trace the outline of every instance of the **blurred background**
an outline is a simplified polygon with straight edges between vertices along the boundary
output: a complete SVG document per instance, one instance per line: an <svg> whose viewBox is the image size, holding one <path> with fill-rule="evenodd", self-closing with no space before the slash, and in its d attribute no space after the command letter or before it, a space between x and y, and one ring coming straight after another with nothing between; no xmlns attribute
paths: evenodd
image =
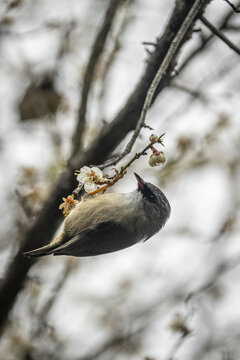
<svg viewBox="0 0 240 360"><path fill-rule="evenodd" d="M147 123L158 135L165 133L163 149L167 160L164 166L152 168L148 165L148 155L135 161L124 178L108 191L129 192L137 186L133 171L161 188L168 198L172 208L172 214L164 229L149 241L119 252L92 258L48 257L40 259L30 269L24 288L19 294L0 339L0 358L5 360L30 359L59 359L70 360L97 359L134 360L187 359L236 360L240 358L240 309L239 304L240 250L239 231L240 173L239 169L240 143L239 107L240 103L240 57L201 23L197 22L192 37L185 45L178 59L177 69L180 73L158 97L147 115ZM55 182L66 166L71 150L84 75L93 44L109 4L108 0L53 0L49 1L5 0L0 3L0 196L0 275L2 280L28 226L37 213ZM95 143L94 139L121 108L139 80L153 46L142 42L153 42L162 34L175 1L135 0L125 2L117 9L106 43L95 72L93 85L90 92L82 146L83 150ZM225 33L236 45L240 46L240 17L225 1L215 0L207 8L205 16ZM132 154L146 146L152 130L142 129ZM130 133L115 151L120 153L130 138ZM126 162L129 157L121 162L118 167Z"/></svg>

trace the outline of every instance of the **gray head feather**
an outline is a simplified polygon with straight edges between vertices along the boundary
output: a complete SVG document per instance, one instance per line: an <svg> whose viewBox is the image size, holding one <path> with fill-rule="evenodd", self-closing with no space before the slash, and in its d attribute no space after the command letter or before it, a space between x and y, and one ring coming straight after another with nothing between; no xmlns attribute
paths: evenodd
<svg viewBox="0 0 240 360"><path fill-rule="evenodd" d="M166 197L162 191L151 183L146 182L143 189L141 191L143 195L144 206L144 210L146 215L150 220L152 224L152 234L158 232L164 225L169 217L171 212L171 208L169 203Z"/></svg>

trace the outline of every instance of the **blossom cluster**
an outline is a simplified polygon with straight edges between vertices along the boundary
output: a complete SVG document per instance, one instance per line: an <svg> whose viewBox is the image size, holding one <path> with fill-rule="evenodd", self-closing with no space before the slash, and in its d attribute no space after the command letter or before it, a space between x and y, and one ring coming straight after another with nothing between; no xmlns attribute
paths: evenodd
<svg viewBox="0 0 240 360"><path fill-rule="evenodd" d="M95 167L89 167L85 166L80 169L80 170L77 176L77 181L79 182L79 186L84 188L84 190L88 193L90 193L98 189L101 185L105 184L107 179L104 177L102 172L99 168Z"/></svg>

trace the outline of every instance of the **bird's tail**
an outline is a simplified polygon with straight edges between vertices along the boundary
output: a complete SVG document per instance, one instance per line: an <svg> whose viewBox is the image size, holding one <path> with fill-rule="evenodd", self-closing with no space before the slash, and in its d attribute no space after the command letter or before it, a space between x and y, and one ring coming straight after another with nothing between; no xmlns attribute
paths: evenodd
<svg viewBox="0 0 240 360"><path fill-rule="evenodd" d="M65 234L61 232L51 243L42 247L26 252L25 251L22 255L26 257L31 258L40 257L48 255L53 254L54 250L55 249L59 246L65 237Z"/></svg>
<svg viewBox="0 0 240 360"><path fill-rule="evenodd" d="M48 255L52 253L54 248L56 248L49 245L47 245L40 248L26 252L23 253L23 256L30 258L39 257Z"/></svg>

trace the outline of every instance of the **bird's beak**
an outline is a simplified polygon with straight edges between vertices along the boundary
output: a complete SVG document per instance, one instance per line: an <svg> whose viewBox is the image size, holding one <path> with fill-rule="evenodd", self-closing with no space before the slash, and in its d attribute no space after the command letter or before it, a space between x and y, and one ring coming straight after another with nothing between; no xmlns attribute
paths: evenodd
<svg viewBox="0 0 240 360"><path fill-rule="evenodd" d="M136 178L140 189L143 190L144 190L145 182L144 181L138 174L134 173L134 174Z"/></svg>

